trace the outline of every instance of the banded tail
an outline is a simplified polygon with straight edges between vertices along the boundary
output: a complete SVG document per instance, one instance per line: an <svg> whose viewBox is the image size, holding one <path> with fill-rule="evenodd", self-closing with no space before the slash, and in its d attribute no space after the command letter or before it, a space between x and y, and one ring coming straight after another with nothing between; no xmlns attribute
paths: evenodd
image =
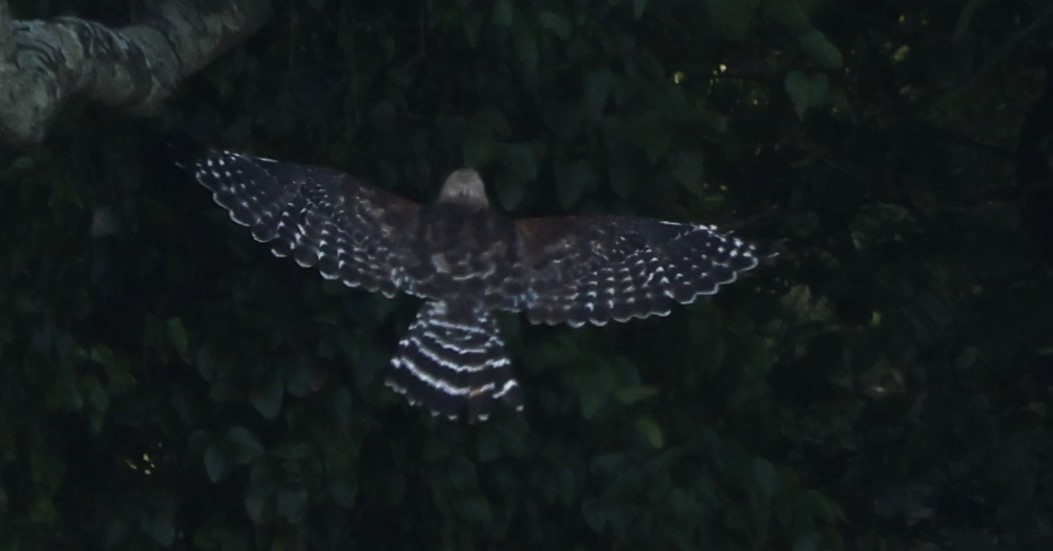
<svg viewBox="0 0 1053 551"><path fill-rule="evenodd" d="M502 400L520 411L523 407L519 386L511 371L511 364L492 312L455 309L440 301L430 301L425 303L400 343L392 362L392 370L386 384L397 392L404 394L411 403L421 403L435 414L454 418L464 413L471 422L487 420L495 401Z"/></svg>

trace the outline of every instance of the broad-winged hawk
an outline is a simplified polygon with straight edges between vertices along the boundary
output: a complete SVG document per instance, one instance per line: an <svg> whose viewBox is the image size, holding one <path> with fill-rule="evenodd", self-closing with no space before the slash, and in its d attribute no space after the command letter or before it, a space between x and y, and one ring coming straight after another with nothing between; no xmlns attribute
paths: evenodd
<svg viewBox="0 0 1053 551"><path fill-rule="evenodd" d="M499 311L525 312L532 323L583 325L667 315L675 303L687 304L735 280L738 273L758 265L757 247L709 226L621 216L597 215L519 219L506 218L490 207L480 175L473 169L460 169L448 176L434 204L419 205L338 171L224 151L213 153L191 166L195 176L237 223L249 227L255 240L269 244L277 257L291 256L303 267L316 266L323 277L391 296L400 291L424 299L424 304L396 351L386 384L415 403L421 403L437 414L453 417L463 413L472 421L486 419L498 399L520 410L523 400L493 313Z"/></svg>

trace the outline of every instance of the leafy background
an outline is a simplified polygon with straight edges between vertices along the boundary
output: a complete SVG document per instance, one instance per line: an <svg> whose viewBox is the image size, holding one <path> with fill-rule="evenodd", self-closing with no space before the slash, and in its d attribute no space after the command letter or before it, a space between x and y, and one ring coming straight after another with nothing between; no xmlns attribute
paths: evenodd
<svg viewBox="0 0 1053 551"><path fill-rule="evenodd" d="M91 548L267 549L574 548L741 549L1045 549L1053 542L1053 444L1048 433L1053 380L1053 195L1048 136L1053 120L1051 8L1040 2L906 0L862 3L783 0L282 2L266 28L183 84L163 113L132 119L105 108L71 106L40 147L1 151L0 236L0 549ZM526 414L503 411L479 427L432 419L382 387L384 367L417 304L344 289L271 255L228 219L173 161L164 136L187 129L219 147L338 167L417 200L431 200L445 172L466 164L481 168L501 209L515 216L600 211L715 222L784 251L777 261L714 297L661 318L602 328L537 328L511 316L502 319L526 393ZM119 25L137 12L131 2L13 1L16 18L77 15Z"/></svg>

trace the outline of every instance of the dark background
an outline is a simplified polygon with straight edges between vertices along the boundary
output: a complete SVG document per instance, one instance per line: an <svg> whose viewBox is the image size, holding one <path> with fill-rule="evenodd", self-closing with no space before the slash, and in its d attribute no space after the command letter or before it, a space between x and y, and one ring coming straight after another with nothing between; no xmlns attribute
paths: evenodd
<svg viewBox="0 0 1053 551"><path fill-rule="evenodd" d="M0 150L0 549L496 549L1045 549L1053 546L1053 288L1053 194L1048 137L1053 123L1053 8L1040 1L555 1L312 1L281 3L266 28L184 83L160 114L135 118L99 106L71 105L38 147ZM186 132L236 151L338 167L416 200L430 201L447 171L467 164L480 168L500 209L514 216L606 211L720 224L783 253L774 264L672 316L601 328L532 327L513 315L501 319L525 393L525 414L502 409L480 426L433 419L382 386L385 365L418 306L407 297L390 300L334 285L255 244L173 160L169 136ZM73 15L122 25L140 12L135 2L13 1L17 18Z"/></svg>

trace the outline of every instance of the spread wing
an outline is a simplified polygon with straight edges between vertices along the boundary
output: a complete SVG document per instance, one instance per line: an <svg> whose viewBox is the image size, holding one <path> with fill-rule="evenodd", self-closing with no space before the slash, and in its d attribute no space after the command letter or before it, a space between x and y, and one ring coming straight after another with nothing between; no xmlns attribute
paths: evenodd
<svg viewBox="0 0 1053 551"><path fill-rule="evenodd" d="M599 326L612 319L619 321L656 315L667 315L674 303L689 304L700 295L716 293L720 285L733 282L738 273L755 267L759 261L756 246L719 232L712 226L668 222L641 218L598 215L525 219L517 221L521 268L526 290L520 302L532 323L583 325L586 321Z"/></svg>
<svg viewBox="0 0 1053 551"><path fill-rule="evenodd" d="M228 210L232 220L251 229L252 236L258 241L271 244L272 253L280 257L292 255L299 265L306 267L316 266L326 279L339 279L348 286L359 286L391 296L408 285L405 267L412 263L405 237L414 233L418 219L419 205L337 171L223 151L214 153L190 166L196 179L212 192L216 203Z"/></svg>

